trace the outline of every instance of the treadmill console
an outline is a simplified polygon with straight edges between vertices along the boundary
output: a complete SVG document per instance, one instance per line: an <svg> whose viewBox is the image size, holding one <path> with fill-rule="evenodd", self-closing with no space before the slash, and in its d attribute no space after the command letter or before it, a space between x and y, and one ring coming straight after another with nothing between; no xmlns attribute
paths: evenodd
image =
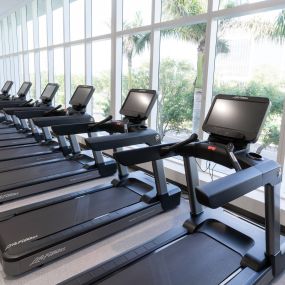
<svg viewBox="0 0 285 285"><path fill-rule="evenodd" d="M209 133L211 137L216 137L230 141L240 141L246 144L256 142L259 136L267 114L270 108L270 103L269 99L261 97L251 97L227 95L217 95L212 104L205 120L202 128L205 132Z"/></svg>
<svg viewBox="0 0 285 285"><path fill-rule="evenodd" d="M23 83L17 93L19 97L25 97L27 94L29 90L32 85L32 83L30 82L23 82Z"/></svg>
<svg viewBox="0 0 285 285"><path fill-rule="evenodd" d="M141 122L147 119L158 96L157 97L157 93L155 90L137 89L131 89L128 94L121 108L120 113L121 114L123 115L131 121L136 121Z"/></svg>
<svg viewBox="0 0 285 285"><path fill-rule="evenodd" d="M82 111L84 112L86 107L90 100L95 90L96 89L92 86L84 85L78 85L69 103L75 111Z"/></svg>
<svg viewBox="0 0 285 285"><path fill-rule="evenodd" d="M2 93L4 94L8 94L13 84L13 81L6 81L4 85L1 90Z"/></svg>
<svg viewBox="0 0 285 285"><path fill-rule="evenodd" d="M59 85L55 83L48 83L42 93L40 97L42 101L42 102L47 103L52 101L56 93L59 88Z"/></svg>

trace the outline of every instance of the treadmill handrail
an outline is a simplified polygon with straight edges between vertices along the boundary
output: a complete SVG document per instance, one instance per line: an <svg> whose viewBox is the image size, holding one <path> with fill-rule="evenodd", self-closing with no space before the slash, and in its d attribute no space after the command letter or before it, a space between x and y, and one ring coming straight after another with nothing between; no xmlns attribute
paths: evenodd
<svg viewBox="0 0 285 285"><path fill-rule="evenodd" d="M84 123L88 122L90 123L94 121L94 119L89 115L85 114L83 115L77 115L67 116L69 115L61 116L39 117L33 119L34 124L41 128L46 127L48 127L58 125L69 124L81 122Z"/></svg>
<svg viewBox="0 0 285 285"><path fill-rule="evenodd" d="M41 111L45 110L46 111L50 109L51 108L50 106L46 106L32 107L28 106L30 107L12 107L4 108L3 110L6 114L11 115L16 115L16 113L18 113L24 116L24 112L34 112Z"/></svg>
<svg viewBox="0 0 285 285"><path fill-rule="evenodd" d="M23 107L23 103L25 102L18 100L16 101L0 101L0 109L2 110L3 108L12 107Z"/></svg>
<svg viewBox="0 0 285 285"><path fill-rule="evenodd" d="M118 152L114 153L114 158L121 164L126 166L130 166L135 164L139 164L143 163L162 159L174 156L176 155L174 151L166 152L168 153L161 152L161 149L172 146L176 143L166 143L168 144L163 144L146 147L143 147L138 149L130 150L126 150L122 152Z"/></svg>
<svg viewBox="0 0 285 285"><path fill-rule="evenodd" d="M47 107L43 108L39 108L32 110L15 111L14 114L16 116L20 119L29 119L33 118L42 117L46 115L44 114L52 108L53 107Z"/></svg>
<svg viewBox="0 0 285 285"><path fill-rule="evenodd" d="M68 135L72 135L85 133L89 133L98 131L102 131L101 127L110 120L112 119L112 116L107 117L101 121L97 122L92 122L73 124L68 124L56 125L52 126L52 130L55 134L59 136Z"/></svg>
<svg viewBox="0 0 285 285"><path fill-rule="evenodd" d="M140 131L119 134L115 134L110 136L106 136L94 137L85 139L86 145L94 151L101 151L109 149L114 149L126 146L141 144L154 145L160 143L160 137L157 132L151 129L138 130Z"/></svg>
<svg viewBox="0 0 285 285"><path fill-rule="evenodd" d="M270 160L264 160L258 164L229 175L206 184L195 187L196 191L197 198L200 203L208 207L212 208L216 208L221 207L230 202L254 190L267 184L275 185L281 182L281 170L280 166L277 162Z"/></svg>

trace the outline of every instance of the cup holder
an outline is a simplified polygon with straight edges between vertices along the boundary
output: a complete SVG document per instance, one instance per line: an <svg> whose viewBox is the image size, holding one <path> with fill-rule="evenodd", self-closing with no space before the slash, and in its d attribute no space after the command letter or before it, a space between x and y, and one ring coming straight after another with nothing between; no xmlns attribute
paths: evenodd
<svg viewBox="0 0 285 285"><path fill-rule="evenodd" d="M261 155L256 153L251 152L246 155L251 159L260 161L263 160L262 156Z"/></svg>

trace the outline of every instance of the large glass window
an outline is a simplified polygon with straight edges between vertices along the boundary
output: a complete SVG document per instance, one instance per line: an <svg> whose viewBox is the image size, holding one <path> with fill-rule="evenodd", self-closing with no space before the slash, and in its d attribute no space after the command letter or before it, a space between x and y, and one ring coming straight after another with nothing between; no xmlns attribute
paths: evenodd
<svg viewBox="0 0 285 285"><path fill-rule="evenodd" d="M219 9L231 8L234 7L246 4L248 4L264 1L266 0L220 0L219 5Z"/></svg>
<svg viewBox="0 0 285 285"><path fill-rule="evenodd" d="M59 44L63 42L63 0L52 0L53 18L53 44Z"/></svg>
<svg viewBox="0 0 285 285"><path fill-rule="evenodd" d="M3 86L4 82L4 71L3 64L3 60L4 59L0 58L0 86Z"/></svg>
<svg viewBox="0 0 285 285"><path fill-rule="evenodd" d="M111 32L111 0L92 0L92 32L93 36L99 36L97 35L107 34Z"/></svg>
<svg viewBox="0 0 285 285"><path fill-rule="evenodd" d="M208 2L207 0L196 0L194 1L192 0L176 1L170 0L162 0L162 6L161 21L164 21L177 19L186 16L197 15L202 14L207 12L207 8Z"/></svg>
<svg viewBox="0 0 285 285"><path fill-rule="evenodd" d="M105 40L93 42L92 47L92 69L93 78L92 82L95 87L95 93L93 96L92 112L94 117L96 121L102 120L105 117L110 114L110 100L111 78L111 40Z"/></svg>
<svg viewBox="0 0 285 285"><path fill-rule="evenodd" d="M71 47L71 93L72 95L75 90L77 85L84 84L85 84L85 49L83 44L79 45L76 45Z"/></svg>
<svg viewBox="0 0 285 285"><path fill-rule="evenodd" d="M272 106L264 128L259 140L253 147L255 151L262 152L262 155L275 160L277 156L277 146L278 148L283 103L285 96L285 79L283 75L285 74L285 44L280 39L279 26L280 18L284 16L284 12L279 10L260 14L229 19L226 21L219 21L219 25L217 39L214 88L214 95L220 93L239 95L268 97L272 101Z"/></svg>
<svg viewBox="0 0 285 285"><path fill-rule="evenodd" d="M123 0L123 28L126 29L138 27L148 25L151 23L152 0L146 0L142 1L138 0Z"/></svg>
<svg viewBox="0 0 285 285"><path fill-rule="evenodd" d="M150 33L145 33L141 34L128 35L123 37L123 49L122 84L122 99L124 100L130 88L148 88L150 80L149 76L150 58L149 42L150 40Z"/></svg>
<svg viewBox="0 0 285 285"><path fill-rule="evenodd" d="M18 51L22 51L22 23L21 10L18 10L16 13L16 23L17 29L16 27L17 31L17 45Z"/></svg>
<svg viewBox="0 0 285 285"><path fill-rule="evenodd" d="M3 40L0 42L0 55L1 57L4 53L3 48ZM2 23L0 20L0 38L2 39L4 39L4 36L2 32Z"/></svg>
<svg viewBox="0 0 285 285"><path fill-rule="evenodd" d="M44 50L40 52L40 69L41 87L41 91L42 91L48 82L48 67L47 54L47 50Z"/></svg>
<svg viewBox="0 0 285 285"><path fill-rule="evenodd" d="M32 84L30 91L30 97L34 99L36 99L36 95L35 82L35 69L34 54L35 53L31 52L29 54L29 75L30 81Z"/></svg>
<svg viewBox="0 0 285 285"><path fill-rule="evenodd" d="M29 50L34 48L34 40L33 23L32 5L31 1L30 3L27 4L26 8L27 14L26 12L27 18L27 22L28 44L28 48Z"/></svg>
<svg viewBox="0 0 285 285"><path fill-rule="evenodd" d="M40 47L44 47L47 46L47 32L46 7L46 0L38 0L38 15L39 33L39 45Z"/></svg>
<svg viewBox="0 0 285 285"><path fill-rule="evenodd" d="M55 105L60 105L65 106L65 94L64 89L65 91L64 72L64 49L62 48L57 48L55 49L54 50L54 82L60 84L59 89L55 97Z"/></svg>
<svg viewBox="0 0 285 285"><path fill-rule="evenodd" d="M13 38L12 25L11 20L11 16L9 16L8 18L7 16L8 30L8 39L9 49L9 53L13 53L14 51Z"/></svg>
<svg viewBox="0 0 285 285"><path fill-rule="evenodd" d="M18 63L19 71L19 78L20 86L24 80L23 64L23 55L21 54L18 55L18 59L19 65Z"/></svg>
<svg viewBox="0 0 285 285"><path fill-rule="evenodd" d="M165 141L173 141L185 139L193 130L198 131L200 119L201 96L203 96L203 66L205 38L206 24L197 24L199 25L186 26L169 30L161 31L160 58L159 81L159 93L157 119L157 130Z"/></svg>
<svg viewBox="0 0 285 285"><path fill-rule="evenodd" d="M85 29L84 22L85 16L84 9L84 0L70 0L70 40L72 41L81 39L85 37Z"/></svg>

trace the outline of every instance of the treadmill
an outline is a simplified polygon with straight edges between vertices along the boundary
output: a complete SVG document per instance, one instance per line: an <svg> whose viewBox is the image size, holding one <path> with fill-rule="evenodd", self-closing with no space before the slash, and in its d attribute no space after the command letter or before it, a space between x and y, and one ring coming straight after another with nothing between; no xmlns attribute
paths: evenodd
<svg viewBox="0 0 285 285"><path fill-rule="evenodd" d="M198 142L195 133L191 137L192 143L176 145L172 144L151 147L147 149L126 151L125 153L117 153L117 160L127 165L137 163L179 155L183 156L190 206L190 216L181 228L173 229L138 247L59 284L96 284L105 285L134 284L138 285L153 284L159 285L214 284L246 285L253 284L268 284L285 269L285 258L281 249L280 226L280 185L282 177L280 164L249 151L250 144L256 141L270 104L267 98L224 95L217 95L214 100L203 125L203 130L210 134L207 141ZM262 186L264 187L265 201L265 227L254 224L249 221L221 208L226 204ZM205 184L199 186L198 173L195 158L205 159L236 170L237 172Z"/></svg>
<svg viewBox="0 0 285 285"><path fill-rule="evenodd" d="M20 101L20 103L24 105L26 104L25 100L26 96L29 91L32 84L31 82L23 82L23 83L17 93L18 97L14 98L12 99L14 100L10 100L8 99L10 99L9 97L5 98L5 102L9 101L8 102L13 102ZM5 128L6 133L7 132L9 127L14 127L13 122L12 118L7 115L4 112L5 119L0 126L0 130L2 134L2 128ZM1 102L0 100L0 104L1 106ZM14 128L12 129L14 132Z"/></svg>
<svg viewBox="0 0 285 285"><path fill-rule="evenodd" d="M1 171L0 172L0 202L5 202L24 197L29 195L33 195L67 186L101 177L112 175L116 172L116 164L113 159L104 158L101 152L94 152L94 158L80 151L80 147L75 136L69 136L69 140L71 151L64 156L62 152L58 151L55 154L53 148L42 145L27 147L22 148L28 151L41 147L44 148L41 152L45 152L45 154L37 157L32 157L28 156L21 159L15 159L7 161L3 161L0 166ZM81 115L76 112L73 116L56 116L33 119L45 124L46 127L55 124L85 121L90 122L91 116L85 114L84 110ZM71 102L80 105L80 110L84 109L90 100L95 88L91 86L79 86L75 92L75 97L72 97ZM65 145L62 144L62 140L58 140L62 150L67 147L65 138L63 137ZM12 152L20 148L15 148L8 149ZM75 104L72 108L76 108Z"/></svg>
<svg viewBox="0 0 285 285"><path fill-rule="evenodd" d="M34 126L32 120L31 116L24 117L22 115L20 120L16 115L17 114L21 115L23 111L28 112L28 114L40 116L45 114L53 109L51 105L54 97L60 85L53 83L48 83L42 93L40 97L40 101L36 102L33 107L16 107L4 108L3 112L12 118L15 128L4 129L0 129L0 148L4 147L8 147L18 145L22 145L35 144L40 141L44 139L44 138ZM29 122L29 126L26 122L27 118ZM46 129L43 133L45 134Z"/></svg>
<svg viewBox="0 0 285 285"><path fill-rule="evenodd" d="M0 94L0 100L4 99L5 100L7 98L9 98L9 91L11 90L13 83L13 81L6 81L1 89Z"/></svg>
<svg viewBox="0 0 285 285"><path fill-rule="evenodd" d="M30 144L19 146L13 146L2 148L0 148L0 167L4 165L4 161L13 160L21 158L28 158L32 159L32 156L51 154L56 151L57 151L58 143L54 141L49 133L48 127L53 124L69 123L76 122L93 122L93 117L85 113L85 108L91 97L93 93L93 87L78 86L73 95L70 101L71 106L66 111L62 110L57 110L59 106L46 112L45 110L15 111L16 116L21 119L33 118L43 116L42 121L47 123L39 128L46 134L47 139L35 145ZM58 137L61 151L65 154L69 154L68 146L64 137ZM84 96L86 91L90 93L89 97ZM11 163L16 165L16 161Z"/></svg>
<svg viewBox="0 0 285 285"><path fill-rule="evenodd" d="M139 171L128 174L125 168L119 165L118 178L107 184L103 185L95 184L92 188L54 198L16 209L0 213L0 246L3 268L7 275L18 275L65 255L147 219L155 215L174 208L180 203L180 189L172 184L166 183L162 161L153 161L153 166L156 179L145 173ZM107 130L114 135L96 137L85 139L89 146L98 145L99 149L113 148L119 151L122 146L141 144L155 145L160 143L160 137L156 131L147 128L144 122L147 118L157 96L156 92L152 90L130 90L128 95L121 109L121 113L125 116L123 120L107 122L103 124L88 124L88 132ZM69 125L53 127L54 131L61 132L69 126ZM66 131L71 134L73 128L84 129L84 124L75 126Z"/></svg>

